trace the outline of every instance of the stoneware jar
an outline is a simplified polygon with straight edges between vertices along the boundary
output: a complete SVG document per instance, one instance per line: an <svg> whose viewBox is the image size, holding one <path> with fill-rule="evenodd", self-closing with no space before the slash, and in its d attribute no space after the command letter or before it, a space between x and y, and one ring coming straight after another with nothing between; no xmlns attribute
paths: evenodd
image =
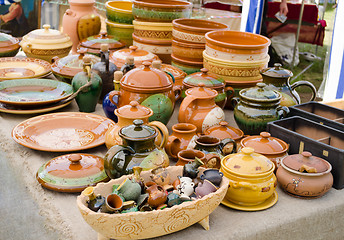
<svg viewBox="0 0 344 240"><path fill-rule="evenodd" d="M168 155L174 159L177 159L177 155L179 151L184 150L188 148L193 148L195 144L195 139L197 138L196 131L197 130L196 126L190 123L178 123L172 126L172 133L168 138L168 140L165 149Z"/></svg>
<svg viewBox="0 0 344 240"><path fill-rule="evenodd" d="M73 47L72 50L75 54L78 45L81 40L86 38L90 36L96 35L100 32L101 26L101 19L94 6L95 4L95 0L68 0L71 9L67 9L64 15L62 20L63 32L69 35L73 43Z"/></svg>
<svg viewBox="0 0 344 240"><path fill-rule="evenodd" d="M271 88L280 92L282 96L280 105L289 107L290 106L298 104L301 104L301 100L298 94L294 89L300 86L305 86L311 89L312 93L312 98L311 96L310 102L314 100L316 96L316 90L315 86L311 83L307 81L298 81L290 85L290 78L294 75L291 71L282 68L280 63L275 63L273 68L266 68L260 71L263 78L263 82L267 84Z"/></svg>
<svg viewBox="0 0 344 240"><path fill-rule="evenodd" d="M281 165L278 169L276 174L278 181L283 189L288 193L294 196L302 197L307 198L313 198L320 197L330 190L332 186L333 182L333 177L331 173L332 167L330 163L325 160L318 157L314 156L309 152L303 152L300 154L294 154L287 157L282 160Z"/></svg>
<svg viewBox="0 0 344 240"><path fill-rule="evenodd" d="M241 147L251 147L256 150L255 151L256 153L260 153L268 158L275 164L276 170L280 165L281 160L288 155L288 153L289 145L285 142L280 139L273 137L271 137L271 134L267 132L261 132L260 135L254 136L248 136L242 139L240 143Z"/></svg>
<svg viewBox="0 0 344 240"><path fill-rule="evenodd" d="M220 107L216 105L215 100L216 96L218 95L217 91L209 88L206 88L204 83L199 83L197 87L191 88L185 91L186 96L182 102L179 110L178 121L181 123L190 123L194 124L197 128L197 132L201 133L211 126L219 124L219 122L224 121L224 112Z"/></svg>
<svg viewBox="0 0 344 240"><path fill-rule="evenodd" d="M220 139L230 138L236 141L237 144L239 144L241 139L244 137L244 133L240 129L230 126L228 122L224 121L222 121L217 125L213 126L205 130L203 134L208 135L219 138Z"/></svg>
<svg viewBox="0 0 344 240"><path fill-rule="evenodd" d="M225 81L221 78L214 74L208 72L208 69L202 67L201 72L199 72L191 74L184 78L183 83L183 89L188 89L193 87L197 87L200 82L204 83L205 87L210 88L215 90L219 93L218 94L215 98L215 102L219 107L224 108L225 105L227 100L228 95L231 99L234 95L234 90L232 87L226 86ZM182 96L183 97L185 96L185 92Z"/></svg>
<svg viewBox="0 0 344 240"><path fill-rule="evenodd" d="M234 111L234 118L238 126L245 134L252 135L259 135L260 132L266 131L267 123L287 116L289 110L287 107L279 105L281 97L280 93L274 90L272 90L266 87L266 84L262 83L258 83L256 87L244 89L239 92L240 100L236 97L231 100L235 106Z"/></svg>
<svg viewBox="0 0 344 240"><path fill-rule="evenodd" d="M18 39L13 37L10 35L4 33L0 33L0 57L14 57L18 52L20 47Z"/></svg>
<svg viewBox="0 0 344 240"><path fill-rule="evenodd" d="M51 62L52 58L56 56L60 58L64 57L68 55L72 47L72 42L69 36L57 30L51 29L49 24L45 24L42 29L37 29L32 31L25 35L20 43L20 45L25 53L27 57L37 58L45 60Z"/></svg>
<svg viewBox="0 0 344 240"><path fill-rule="evenodd" d="M122 138L123 144L121 145L115 145L108 150L104 159L104 165L107 175L111 178L117 178L124 175L133 173L133 166L140 166L144 170L149 170L159 166L166 167L169 165L169 159L164 149L167 140L168 134L164 129L159 129L163 135L163 139L160 146L155 146L155 139L158 134L156 129L150 126L144 125L142 120L137 119L132 122L135 124L121 128L118 135Z"/></svg>
<svg viewBox="0 0 344 240"><path fill-rule="evenodd" d="M228 155L221 160L221 168L220 170L230 182L225 198L228 201L234 204L232 208L240 208L240 206L245 206L247 207L262 204L274 194L277 182L274 172L275 166L269 159L262 155L254 152L253 148L247 147L242 149L239 153Z"/></svg>
<svg viewBox="0 0 344 240"><path fill-rule="evenodd" d="M133 100L137 101L142 105L150 108L153 110L153 114L149 119L149 121L159 121L165 124L167 124L174 110L176 100L180 95L181 89L173 85L173 81L170 75L159 69L151 67L151 63L146 60L141 67L137 67L126 74L120 81L120 91L112 91L109 96L110 100L117 95L118 97L118 103L112 102L119 107L129 104Z"/></svg>

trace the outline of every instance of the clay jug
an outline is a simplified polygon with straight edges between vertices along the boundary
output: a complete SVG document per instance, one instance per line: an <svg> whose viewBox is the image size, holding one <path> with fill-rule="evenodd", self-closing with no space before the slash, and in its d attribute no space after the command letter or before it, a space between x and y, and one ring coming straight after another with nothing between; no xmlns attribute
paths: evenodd
<svg viewBox="0 0 344 240"><path fill-rule="evenodd" d="M162 186L155 184L157 183L152 182L148 182L146 185L147 187L146 192L149 193L149 197L147 202L151 207L155 208L165 203L167 199L167 194L164 190Z"/></svg>
<svg viewBox="0 0 344 240"><path fill-rule="evenodd" d="M101 27L101 21L99 15L96 11L95 6L95 0L68 0L71 9L67 9L64 15L62 20L63 32L69 35L73 43L72 52L76 54L78 43L79 45L80 40L87 38L87 37L99 34Z"/></svg>
<svg viewBox="0 0 344 240"><path fill-rule="evenodd" d="M194 139L197 137L196 132L197 129L196 126L190 123L178 123L172 126L172 133L169 137L165 148L167 154L174 159L177 159L178 157L177 155L179 151L184 150L188 148L192 149L195 145Z"/></svg>
<svg viewBox="0 0 344 240"><path fill-rule="evenodd" d="M204 164L199 158L195 157L195 160L184 165L183 170L183 177L190 177L192 179L197 178L198 172L199 174L199 170L198 168Z"/></svg>
<svg viewBox="0 0 344 240"><path fill-rule="evenodd" d="M201 133L211 126L218 125L222 121L224 121L225 116L223 111L220 107L216 105L215 100L216 96L218 95L218 91L208 88L206 88L204 83L199 83L197 87L191 88L185 91L186 96L182 102L179 110L178 121L181 123L190 123L194 124L197 128L197 133Z"/></svg>

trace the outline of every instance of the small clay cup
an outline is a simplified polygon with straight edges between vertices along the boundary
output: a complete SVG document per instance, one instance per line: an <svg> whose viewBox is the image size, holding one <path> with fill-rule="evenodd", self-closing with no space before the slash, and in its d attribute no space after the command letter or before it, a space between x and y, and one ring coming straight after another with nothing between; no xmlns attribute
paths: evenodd
<svg viewBox="0 0 344 240"><path fill-rule="evenodd" d="M178 160L176 164L176 166L183 166L188 163L191 162L193 162L196 156L198 158L203 162L206 160L205 155L206 154L201 151L193 149L185 149L187 150L183 150L179 152L178 151L177 157L178 155Z"/></svg>
<svg viewBox="0 0 344 240"><path fill-rule="evenodd" d="M123 201L121 197L119 195L115 194L110 194L106 197L105 204L102 206L101 211L103 212L110 213L114 213L120 211L123 206Z"/></svg>
<svg viewBox="0 0 344 240"><path fill-rule="evenodd" d="M196 196L197 198L201 198L211 193L216 191L219 188L212 183L208 180L206 179L202 182L204 183L199 183L195 190Z"/></svg>
<svg viewBox="0 0 344 240"><path fill-rule="evenodd" d="M201 180L207 180L214 184L214 185L219 186L221 183L223 175L224 174L217 169L208 169L203 172L203 173L200 177Z"/></svg>

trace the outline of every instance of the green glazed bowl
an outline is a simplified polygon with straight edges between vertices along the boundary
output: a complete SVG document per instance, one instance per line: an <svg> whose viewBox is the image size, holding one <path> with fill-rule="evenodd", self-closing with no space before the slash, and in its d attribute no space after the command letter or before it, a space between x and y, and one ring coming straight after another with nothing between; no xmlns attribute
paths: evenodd
<svg viewBox="0 0 344 240"><path fill-rule="evenodd" d="M105 22L108 35L110 35L114 36L115 39L122 42L128 47L132 45L133 41L132 34L134 31L134 26L130 24L126 24L116 23L106 19Z"/></svg>
<svg viewBox="0 0 344 240"><path fill-rule="evenodd" d="M134 19L134 17L132 13L132 2L130 1L109 1L105 3L106 11L106 15L108 20L118 23L131 24Z"/></svg>

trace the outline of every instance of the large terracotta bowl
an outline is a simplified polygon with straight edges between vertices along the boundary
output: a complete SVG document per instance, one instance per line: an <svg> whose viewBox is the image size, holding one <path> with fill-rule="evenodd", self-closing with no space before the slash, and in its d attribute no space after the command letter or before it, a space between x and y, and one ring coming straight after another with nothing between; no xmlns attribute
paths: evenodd
<svg viewBox="0 0 344 240"><path fill-rule="evenodd" d="M199 72L202 67L203 69L203 63L201 60L200 62L196 61L189 61L182 59L181 59L177 57L173 55L175 54L171 54L171 60L172 58L171 65L177 67L182 70L188 75L197 72Z"/></svg>
<svg viewBox="0 0 344 240"><path fill-rule="evenodd" d="M189 43L181 42L176 40L172 40L172 52L174 56L183 60L192 61L202 62L203 60L203 54L202 56L204 49L205 49L203 44L193 43Z"/></svg>
<svg viewBox="0 0 344 240"><path fill-rule="evenodd" d="M205 38L205 34L210 31L222 29L227 29L228 27L227 25L220 23L208 20L182 18L184 19L176 19L172 21L173 28L172 31L173 38L181 42L194 43L198 43L205 44L206 42Z"/></svg>
<svg viewBox="0 0 344 240"><path fill-rule="evenodd" d="M209 229L209 214L215 210L225 196L228 186L228 179L223 178L219 189L215 192L209 194L198 200L185 202L179 205L161 210L156 210L148 212L134 212L122 214L111 214L94 212L87 207L86 203L87 197L83 195L77 196L77 205L84 219L94 230L98 232L98 239L138 239L158 237L184 229L198 222L207 229ZM94 189L95 195L100 194L105 196L111 193L113 185L122 183L128 176L122 176L121 178L112 180L107 183L98 183ZM167 167L172 182L182 175L182 166ZM140 176L147 182L151 180L150 175L150 171L143 171ZM205 168L200 168L199 177L203 172Z"/></svg>
<svg viewBox="0 0 344 240"><path fill-rule="evenodd" d="M160 40L171 40L172 38L172 25L171 23L161 22L146 22L135 20L133 21L134 29L134 35L143 39Z"/></svg>
<svg viewBox="0 0 344 240"><path fill-rule="evenodd" d="M268 53L268 48L271 42L269 39L261 35L250 33L237 31L225 30L219 30L215 31L209 32L205 34L206 42L206 53L211 57L222 60L231 61L247 61L249 62L263 60L267 57Z"/></svg>
<svg viewBox="0 0 344 240"><path fill-rule="evenodd" d="M108 35L110 35L114 36L116 40L123 42L128 47L132 45L132 34L134 30L134 26L130 24L126 24L113 22L107 19L105 19L106 27Z"/></svg>
<svg viewBox="0 0 344 240"><path fill-rule="evenodd" d="M132 12L132 2L130 1L108 1L105 3L106 13L107 19L113 22L120 23L128 24L132 24L132 22L134 18Z"/></svg>

